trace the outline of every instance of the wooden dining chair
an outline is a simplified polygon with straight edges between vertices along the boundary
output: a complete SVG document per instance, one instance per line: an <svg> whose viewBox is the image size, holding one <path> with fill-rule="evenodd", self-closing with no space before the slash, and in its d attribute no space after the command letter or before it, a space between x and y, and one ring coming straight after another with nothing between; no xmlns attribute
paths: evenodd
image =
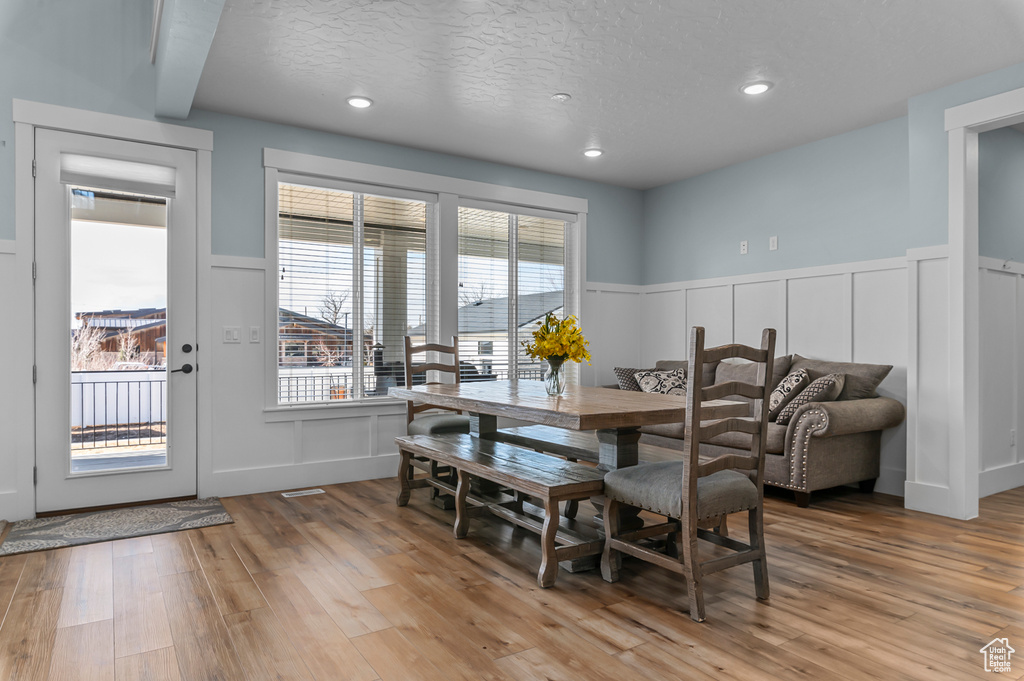
<svg viewBox="0 0 1024 681"><path fill-rule="evenodd" d="M454 384L461 382L457 335L453 336L451 346L432 343L414 346L409 336L405 336L404 372L405 386L410 389L414 384L413 377L431 371L454 374ZM451 433L469 434L470 430L470 418L455 410L445 410L444 412L417 416L420 412L430 409L444 409L408 400L407 405L407 434L412 435L431 435ZM453 486L457 483L457 473L448 466L440 465L435 461L419 457L411 457L408 473L411 480L416 469L426 472L430 478L443 481ZM441 493L437 487L430 486L431 492L430 497L434 504L449 510L455 507L455 496ZM417 366L414 362L415 356L430 352L436 352L452 356L452 364L425 361ZM417 480L412 487L429 486L425 480ZM424 380L422 384L437 383Z"/></svg>
<svg viewBox="0 0 1024 681"><path fill-rule="evenodd" d="M453 335L451 346L432 343L416 346L412 345L411 337L405 335L405 357L404 370L406 387L411 388L414 384L414 376L431 371L453 374L455 384L460 384L458 337ZM424 404L417 404L410 399L407 403L407 429L409 435L423 434L470 433L470 420L455 409L453 413L431 414L417 417L417 413L430 409L442 409L442 408ZM414 364L414 356L428 352L435 352L451 355L452 363L425 362L418 365ZM428 385L437 383L424 381L420 384Z"/></svg>
<svg viewBox="0 0 1024 681"><path fill-rule="evenodd" d="M642 464L609 472L605 477L605 498L604 522L606 539L602 560L602 577L611 583L618 580L623 552L683 574L688 592L691 619L704 622L703 576L740 564L752 562L756 595L761 601L770 597L763 527L763 482L770 388L776 337L775 329L764 329L760 349L737 344L705 349L705 328L693 327L691 334L685 424L685 447L682 461ZM735 381L704 387L702 365L729 358L740 358L759 363L756 385ZM738 432L751 435L750 451L724 454L702 462L699 455L700 443L727 432ZM753 416L708 420L702 412L703 402L739 395L754 400ZM633 531L620 532L621 505L636 506L667 518L665 522ZM747 544L730 537L724 531L724 517L745 510L748 514L749 538ZM728 549L734 553L706 560L699 557L698 538ZM657 550L649 539L666 534L665 551Z"/></svg>

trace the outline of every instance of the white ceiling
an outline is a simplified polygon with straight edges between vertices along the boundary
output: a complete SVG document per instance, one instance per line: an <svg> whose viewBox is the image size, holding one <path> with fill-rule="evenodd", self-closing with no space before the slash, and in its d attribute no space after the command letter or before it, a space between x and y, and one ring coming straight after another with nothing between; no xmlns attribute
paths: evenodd
<svg viewBox="0 0 1024 681"><path fill-rule="evenodd" d="M1024 3L1017 0L510 0L227 0L194 100L196 107L638 188L657 186L765 154L906 114L907 98L1024 60ZM776 82L775 88L759 98L739 94L739 85L759 78ZM366 111L349 108L344 99L355 94L371 97L376 104ZM604 157L586 160L580 152L591 145L605 149ZM567 105L549 99L556 91L573 94Z"/></svg>

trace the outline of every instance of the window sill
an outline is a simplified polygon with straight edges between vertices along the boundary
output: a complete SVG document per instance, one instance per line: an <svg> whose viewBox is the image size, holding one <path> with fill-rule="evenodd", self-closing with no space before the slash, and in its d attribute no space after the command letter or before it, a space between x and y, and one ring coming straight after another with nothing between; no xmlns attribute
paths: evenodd
<svg viewBox="0 0 1024 681"><path fill-rule="evenodd" d="M286 406L282 405L264 408L264 421L269 423L348 418L356 418L374 415L404 415L406 411L406 401L387 397L381 397L335 403L321 403Z"/></svg>

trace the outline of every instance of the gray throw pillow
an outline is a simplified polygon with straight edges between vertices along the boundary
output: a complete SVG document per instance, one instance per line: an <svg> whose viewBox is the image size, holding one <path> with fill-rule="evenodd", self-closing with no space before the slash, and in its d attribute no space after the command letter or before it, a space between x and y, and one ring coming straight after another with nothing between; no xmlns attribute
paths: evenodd
<svg viewBox="0 0 1024 681"><path fill-rule="evenodd" d="M686 384L686 376L683 369L676 369L668 371L661 371L645 370L639 371L634 375L642 391L649 393L655 393L685 396Z"/></svg>
<svg viewBox="0 0 1024 681"><path fill-rule="evenodd" d="M841 401L872 398L878 397L876 390L878 384L872 379L862 377L855 374L846 374L843 390L837 399Z"/></svg>
<svg viewBox="0 0 1024 681"><path fill-rule="evenodd" d="M616 367L612 369L615 375L620 389L630 391L640 391L641 389L635 378L635 373L642 371L651 371L654 369L643 369Z"/></svg>
<svg viewBox="0 0 1024 681"><path fill-rule="evenodd" d="M772 392L769 399L769 420L775 421L783 408L805 388L812 382L807 370L801 369L791 373L781 380L778 385Z"/></svg>
<svg viewBox="0 0 1024 681"><path fill-rule="evenodd" d="M787 405L781 409L776 418L776 424L787 425L800 407L809 403L835 401L843 389L845 378L844 374L829 374L816 379L789 401Z"/></svg>

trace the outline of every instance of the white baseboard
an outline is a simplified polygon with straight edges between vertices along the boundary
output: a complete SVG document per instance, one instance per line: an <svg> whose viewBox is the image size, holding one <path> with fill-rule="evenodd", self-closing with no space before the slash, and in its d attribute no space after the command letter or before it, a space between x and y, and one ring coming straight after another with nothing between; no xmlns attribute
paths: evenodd
<svg viewBox="0 0 1024 681"><path fill-rule="evenodd" d="M980 472L979 478L979 497L981 498L1019 487L1024 485L1024 461Z"/></svg>
<svg viewBox="0 0 1024 681"><path fill-rule="evenodd" d="M904 507L912 510L961 519L957 516L952 516L949 511L955 507L951 488L909 481L905 483L904 494L905 500Z"/></svg>
<svg viewBox="0 0 1024 681"><path fill-rule="evenodd" d="M395 453L341 461L294 463L278 466L213 472L209 479L201 482L200 496L233 496L299 488L309 486L319 486L395 476L398 469L399 455Z"/></svg>

